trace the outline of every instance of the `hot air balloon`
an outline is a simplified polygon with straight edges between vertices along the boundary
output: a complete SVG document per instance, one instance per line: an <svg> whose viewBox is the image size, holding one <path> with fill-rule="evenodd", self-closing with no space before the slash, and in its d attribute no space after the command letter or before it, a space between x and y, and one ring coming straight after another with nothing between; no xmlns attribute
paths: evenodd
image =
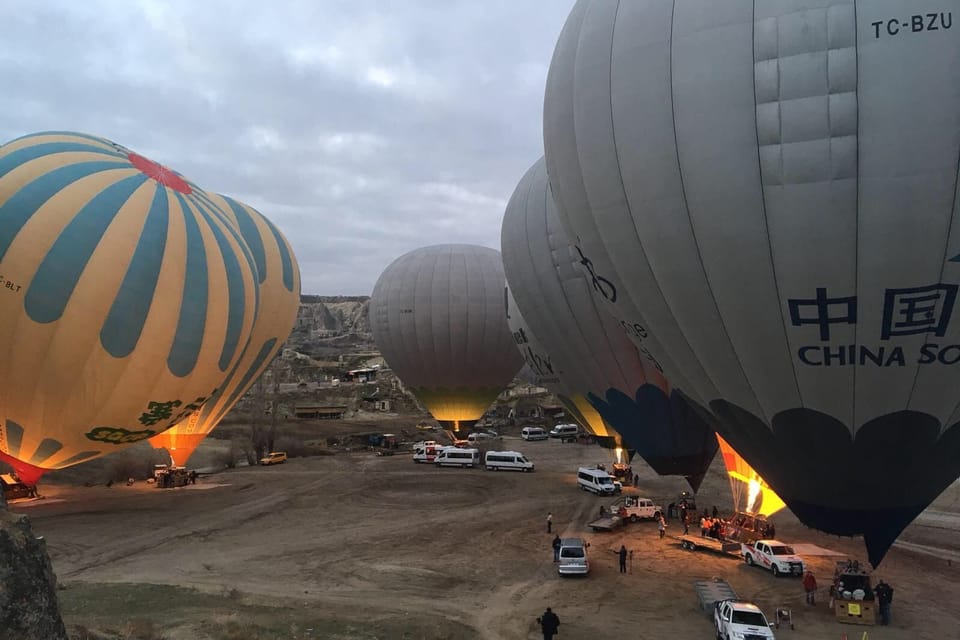
<svg viewBox="0 0 960 640"><path fill-rule="evenodd" d="M388 266L377 281L370 302L369 314L373 336L388 365L440 423L456 431L469 427L478 420L523 365L523 360L515 347L505 319L503 266L499 252L485 247L452 244L424 247L401 256Z"/></svg>
<svg viewBox="0 0 960 640"><path fill-rule="evenodd" d="M735 511L739 511L766 516L770 516L785 507L785 503L780 498L748 463L718 434L717 439L731 488Z"/></svg>
<svg viewBox="0 0 960 640"><path fill-rule="evenodd" d="M547 167L563 226L598 278L612 284L609 302L619 316L629 315L657 341L645 344L671 377L678 371L687 381L676 385L716 418L720 434L765 478L804 524L835 534L863 534L874 566L906 525L960 474L960 318L953 318L960 281L960 224L954 225L960 149L960 75L917 73L960 58L960 46L949 10L925 15L919 30L911 17L852 2L774 3L652 0L622 3L582 0L573 8L554 51L543 108Z"/></svg>
<svg viewBox="0 0 960 640"><path fill-rule="evenodd" d="M247 245L226 214L199 188L176 173L108 140L79 133L49 132L25 136L0 147L0 350L0 459L11 464L24 482L34 485L42 473L86 461L150 437L193 414L216 392L248 342L257 302L256 267Z"/></svg>
<svg viewBox="0 0 960 640"><path fill-rule="evenodd" d="M211 194L210 198L233 222L251 251L257 270L260 301L250 337L242 355L215 394L205 402L202 408L181 422L150 439L151 446L167 449L175 466L184 466L195 449L260 376L282 347L295 323L300 300L300 280L298 267L292 249L286 239L274 225L258 211L229 197Z"/></svg>
<svg viewBox="0 0 960 640"><path fill-rule="evenodd" d="M505 288L507 322L517 346L526 363L517 377L523 379L526 375L528 382L545 388L557 397L565 409L584 429L595 437L602 447L618 450L618 461L624 447L622 436L608 425L592 406L584 395L572 391L562 383L550 354L542 345L524 319L508 286ZM634 450L628 450L628 455L632 456Z"/></svg>
<svg viewBox="0 0 960 640"><path fill-rule="evenodd" d="M557 218L543 159L530 168L518 185L506 208L502 227L501 242L505 274L520 314L530 330L524 332L513 325L514 337L533 336L542 346L541 352L528 345L520 345L532 367L546 367L559 383L547 387L577 406L596 433L609 433L610 427L660 475L684 475L696 491L716 454L717 443L713 430L671 386L654 364L641 355L627 337L623 327L597 304L591 281L577 268L578 256L570 247Z"/></svg>

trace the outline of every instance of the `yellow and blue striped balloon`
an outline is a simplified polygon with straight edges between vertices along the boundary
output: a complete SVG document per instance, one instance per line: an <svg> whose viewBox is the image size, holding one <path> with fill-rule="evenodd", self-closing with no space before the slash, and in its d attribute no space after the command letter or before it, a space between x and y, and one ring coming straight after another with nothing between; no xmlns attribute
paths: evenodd
<svg viewBox="0 0 960 640"><path fill-rule="evenodd" d="M44 132L19 138L0 147L0 415L0 459L11 462L25 481L36 480L42 472L82 462L159 433L196 411L221 386L248 343L258 303L257 264L233 218L200 189L179 174L106 139L72 132Z"/></svg>
<svg viewBox="0 0 960 640"><path fill-rule="evenodd" d="M212 194L211 199L230 216L250 249L257 267L260 296L260 303L250 338L243 355L216 394L207 401L199 411L166 431L149 439L154 447L167 449L174 463L183 466L200 443L253 384L279 352L294 326L300 301L300 275L293 251L285 237L268 219L255 209L228 197Z"/></svg>

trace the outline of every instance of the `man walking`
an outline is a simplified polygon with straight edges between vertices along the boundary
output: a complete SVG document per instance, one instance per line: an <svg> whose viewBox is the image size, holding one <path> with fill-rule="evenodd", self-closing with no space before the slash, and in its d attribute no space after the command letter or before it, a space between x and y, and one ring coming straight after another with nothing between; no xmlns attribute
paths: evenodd
<svg viewBox="0 0 960 640"><path fill-rule="evenodd" d="M551 533L552 531L552 521L553 519L552 512L548 512L546 519L546 529L547 533Z"/></svg>
<svg viewBox="0 0 960 640"><path fill-rule="evenodd" d="M891 616L890 611L890 606L892 602L893 592L893 588L880 579L874 589L879 606L882 625L889 625Z"/></svg>
<svg viewBox="0 0 960 640"><path fill-rule="evenodd" d="M561 546L561 538L557 534L552 542L552 545L554 557L554 561L555 563L559 561L559 557Z"/></svg>
<svg viewBox="0 0 960 640"><path fill-rule="evenodd" d="M808 569L803 576L802 583L806 596L806 603L811 606L815 606L815 595L817 588L817 583L815 577L812 572Z"/></svg>
<svg viewBox="0 0 960 640"><path fill-rule="evenodd" d="M621 546L618 552L619 560L619 567L620 573L626 573L627 571L626 566L628 553L625 545L621 545Z"/></svg>
<svg viewBox="0 0 960 640"><path fill-rule="evenodd" d="M556 614L552 612L551 608L547 607L543 615L536 620L540 623L544 640L552 640L554 636L558 633L558 629L560 622L559 618Z"/></svg>

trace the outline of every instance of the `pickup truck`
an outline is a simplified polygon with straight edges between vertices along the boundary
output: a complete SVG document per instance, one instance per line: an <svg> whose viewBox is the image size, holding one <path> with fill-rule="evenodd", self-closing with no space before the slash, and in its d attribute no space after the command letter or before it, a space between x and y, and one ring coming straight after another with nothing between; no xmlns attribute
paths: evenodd
<svg viewBox="0 0 960 640"><path fill-rule="evenodd" d="M803 576L805 565L802 559L796 555L792 547L776 540L758 540L750 544L742 544L741 549L745 563L752 566L759 566L771 570L774 576L786 575Z"/></svg>
<svg viewBox="0 0 960 640"><path fill-rule="evenodd" d="M762 611L755 605L748 602L733 600L723 600L716 603L714 610L714 622L718 639L725 640L775 640L775 636L769 624Z"/></svg>
<svg viewBox="0 0 960 640"><path fill-rule="evenodd" d="M618 515L623 518L628 519L632 522L636 522L642 519L658 519L663 512L662 506L655 504L651 499L632 496L626 496L613 503L610 507L610 513Z"/></svg>

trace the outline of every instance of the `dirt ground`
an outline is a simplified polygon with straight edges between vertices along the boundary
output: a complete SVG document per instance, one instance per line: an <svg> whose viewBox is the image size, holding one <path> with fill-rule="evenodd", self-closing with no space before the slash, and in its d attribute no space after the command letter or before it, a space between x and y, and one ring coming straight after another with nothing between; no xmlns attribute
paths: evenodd
<svg viewBox="0 0 960 640"><path fill-rule="evenodd" d="M289 638L526 639L540 637L535 619L548 605L561 617L560 638L713 638L711 618L699 609L692 581L717 576L727 579L741 597L758 603L770 617L777 605L792 607L796 630L777 629L777 637L798 640L869 636L870 640L917 639L960 640L960 491L955 484L910 528L875 573L895 587L892 627L840 625L828 612L826 591L836 557L807 556L822 586L816 608L806 607L798 579L773 577L734 558L681 550L673 539L659 540L654 523L636 523L612 533L592 533L586 524L608 500L576 490L575 468L611 460L611 453L598 447L549 441L527 442L507 435L494 447L522 451L538 466L534 474L438 468L412 463L409 455L380 457L368 452L294 459L274 467L241 468L203 477L196 486L162 491L145 484L87 487L40 485L46 499L12 505L14 511L29 514L37 534L45 537L59 579L65 619L75 638L120 637L175 640ZM561 579L556 572L544 523L547 510L554 513L554 530L565 536L582 536L590 542L591 574L583 579ZM779 538L789 542L811 543L865 560L862 540L833 537L805 528L786 510L774 517ZM682 479L658 477L637 459L633 467L642 476L638 493L668 503L686 486ZM719 456L698 495L700 506L730 508L729 488ZM633 552L631 573L619 575L614 551L623 543ZM674 520L668 533L679 533ZM212 439L206 447L224 446Z"/></svg>

